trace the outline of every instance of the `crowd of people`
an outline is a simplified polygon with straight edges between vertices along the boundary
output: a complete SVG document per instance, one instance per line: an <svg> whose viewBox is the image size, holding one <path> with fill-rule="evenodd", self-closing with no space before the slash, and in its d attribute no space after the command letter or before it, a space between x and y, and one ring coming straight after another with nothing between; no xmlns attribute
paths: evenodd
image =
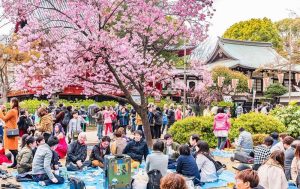
<svg viewBox="0 0 300 189"><path fill-rule="evenodd" d="M90 116L83 106L79 109L67 107L61 104L56 107L52 101L48 107L40 106L33 117L25 110L20 109L18 100L14 97L10 103L11 109L6 111L5 107L1 105L0 118L3 122L4 130L0 148L0 163L6 163L9 168L17 168L17 181L34 181L43 186L47 185L64 183L64 177L60 176L58 168L62 166L60 160L66 158L65 166L68 171L74 171L83 170L87 167L104 167L104 155L120 155L125 154L131 157L131 165L133 169L145 162L145 171L158 170L162 176L159 188L166 189L181 189L188 188L189 181L196 186L217 181L220 174L225 166L216 161L211 153L211 148L206 141L201 140L201 136L194 134L190 136L188 144L179 144L174 141L172 135L166 132L176 121L183 118L183 113L180 105L175 111L174 105L164 106L163 110L153 105L148 105L148 118L154 143L150 151L144 137L143 128L141 118L134 109L129 110L126 106L95 108L92 116L97 126L97 136L100 142L94 146L89 154L86 142L87 138L85 131L90 122L86 119ZM263 143L254 147L251 133L241 127L239 136L233 145L236 151L231 159L242 162L238 167L233 167L237 170L235 188L240 189L257 188L276 189L287 188L289 179L297 183L300 166L300 139L296 139L284 133L272 133L264 139ZM222 108L218 108L214 116L213 131L217 141L217 149L223 150L227 145L230 128L230 113ZM194 116L193 112L188 108L185 116ZM18 137L21 137L21 145L18 147ZM169 169L177 171L169 174ZM5 150L9 150L10 154L5 154ZM244 164L252 163L252 167ZM15 134L16 129L20 132Z"/></svg>

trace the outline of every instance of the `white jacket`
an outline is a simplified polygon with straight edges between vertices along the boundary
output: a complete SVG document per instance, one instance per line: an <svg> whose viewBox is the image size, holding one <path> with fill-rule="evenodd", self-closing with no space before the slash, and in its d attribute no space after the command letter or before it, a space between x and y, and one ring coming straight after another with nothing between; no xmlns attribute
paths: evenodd
<svg viewBox="0 0 300 189"><path fill-rule="evenodd" d="M288 187L288 183L285 175L284 170L280 165L273 160L271 159L270 159L258 169L259 183L259 185L263 186L266 189L287 189Z"/></svg>

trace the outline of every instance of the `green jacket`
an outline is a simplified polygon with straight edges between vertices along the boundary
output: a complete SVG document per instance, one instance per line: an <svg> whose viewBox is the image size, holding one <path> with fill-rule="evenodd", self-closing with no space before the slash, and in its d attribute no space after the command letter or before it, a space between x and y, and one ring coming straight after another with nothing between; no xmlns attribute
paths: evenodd
<svg viewBox="0 0 300 189"><path fill-rule="evenodd" d="M179 149L180 145L178 143L174 142L173 142L171 146L171 148L174 152L171 156L170 158L169 156L169 159L173 159L176 160L179 156ZM164 151L163 153L167 155L168 155L167 152L167 146L165 142L165 146Z"/></svg>
<svg viewBox="0 0 300 189"><path fill-rule="evenodd" d="M17 170L19 174L25 173L31 171L32 167L33 157L32 149L26 146L24 146L21 150L17 156Z"/></svg>

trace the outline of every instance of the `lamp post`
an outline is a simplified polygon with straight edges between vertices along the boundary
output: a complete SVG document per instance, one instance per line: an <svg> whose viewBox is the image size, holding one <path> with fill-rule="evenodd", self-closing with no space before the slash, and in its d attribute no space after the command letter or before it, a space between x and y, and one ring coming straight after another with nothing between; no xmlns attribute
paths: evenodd
<svg viewBox="0 0 300 189"><path fill-rule="evenodd" d="M187 54L186 49L186 37L184 40L184 89L183 93L184 92L183 107L183 117L185 117L186 113L185 115L186 109L186 93L187 83L186 79L187 81L186 74L186 62L187 64L186 57Z"/></svg>

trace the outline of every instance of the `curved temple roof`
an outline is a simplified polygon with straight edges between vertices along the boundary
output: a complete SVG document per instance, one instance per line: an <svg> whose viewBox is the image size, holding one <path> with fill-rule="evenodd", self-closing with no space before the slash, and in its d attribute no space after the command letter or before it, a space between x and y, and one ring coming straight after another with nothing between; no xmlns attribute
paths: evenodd
<svg viewBox="0 0 300 189"><path fill-rule="evenodd" d="M285 71L288 70L288 65L289 65L288 61L280 55L272 48L272 44L267 42L261 42L243 41L227 39L223 38L219 38L216 47L211 55L205 63L209 70L216 66L225 66L230 68L241 67L249 69L262 69L281 70ZM293 65L292 68L293 71L300 72L300 65Z"/></svg>

